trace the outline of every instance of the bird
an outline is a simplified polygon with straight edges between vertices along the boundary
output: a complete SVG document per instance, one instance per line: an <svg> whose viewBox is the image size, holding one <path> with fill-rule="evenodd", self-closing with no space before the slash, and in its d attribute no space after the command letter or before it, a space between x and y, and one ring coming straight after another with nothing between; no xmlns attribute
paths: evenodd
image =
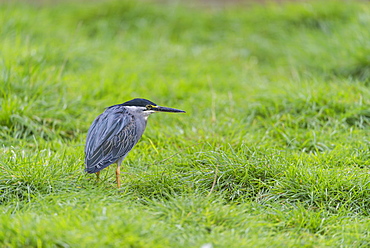
<svg viewBox="0 0 370 248"><path fill-rule="evenodd" d="M120 188L121 184L120 179L120 167L122 162L140 139L144 132L147 124L147 120L150 115L157 112L185 113L185 111L173 108L159 106L152 101L140 98L136 98L120 104L114 105L109 107L93 121L87 133L85 149L85 171L88 173L96 173L98 180L100 171L114 163L117 163L116 176L117 187Z"/></svg>

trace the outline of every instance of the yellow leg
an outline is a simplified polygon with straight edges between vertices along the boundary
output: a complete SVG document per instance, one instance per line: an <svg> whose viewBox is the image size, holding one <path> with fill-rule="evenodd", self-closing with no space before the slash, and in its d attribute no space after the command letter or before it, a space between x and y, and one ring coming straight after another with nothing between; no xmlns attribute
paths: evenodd
<svg viewBox="0 0 370 248"><path fill-rule="evenodd" d="M121 185L120 178L120 167L121 166L117 165L116 174L116 178L117 186L119 189Z"/></svg>
<svg viewBox="0 0 370 248"><path fill-rule="evenodd" d="M96 173L96 178L98 182L100 178L100 171L99 171L97 172Z"/></svg>

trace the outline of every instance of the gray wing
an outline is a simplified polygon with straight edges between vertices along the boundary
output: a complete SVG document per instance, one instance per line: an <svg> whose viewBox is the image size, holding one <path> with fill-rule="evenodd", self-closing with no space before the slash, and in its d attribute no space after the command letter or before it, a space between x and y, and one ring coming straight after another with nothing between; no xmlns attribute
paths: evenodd
<svg viewBox="0 0 370 248"><path fill-rule="evenodd" d="M86 172L91 173L97 172L116 162L119 158L124 157L133 147L137 142L139 138L136 134L136 129L133 116L126 110L118 107L110 107L102 114L96 118L89 129L86 142L85 151L85 158Z"/></svg>

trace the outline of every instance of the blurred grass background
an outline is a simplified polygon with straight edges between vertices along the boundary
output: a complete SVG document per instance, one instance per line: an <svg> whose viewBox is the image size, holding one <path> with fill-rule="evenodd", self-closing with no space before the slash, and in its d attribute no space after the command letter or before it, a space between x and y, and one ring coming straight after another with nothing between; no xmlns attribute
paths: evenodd
<svg viewBox="0 0 370 248"><path fill-rule="evenodd" d="M223 5L202 4L198 5L174 2L127 1L61 2L51 4L26 2L1 3L0 14L0 138L1 142L0 173L0 245L6 247L199 247L207 243L215 247L367 247L370 243L369 226L370 198L369 149L370 7L367 1L317 1L252 4L245 2ZM103 171L103 181L96 183L94 176L83 173L83 151L86 133L93 119L108 106L124 102L135 97L147 98L158 104L186 110L186 115L152 115L143 138L123 163L123 188L119 191L115 187L113 167Z"/></svg>

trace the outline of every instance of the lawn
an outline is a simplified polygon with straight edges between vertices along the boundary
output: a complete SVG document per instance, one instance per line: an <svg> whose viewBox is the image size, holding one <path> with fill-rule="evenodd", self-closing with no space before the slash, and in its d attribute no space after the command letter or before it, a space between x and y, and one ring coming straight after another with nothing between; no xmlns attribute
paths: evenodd
<svg viewBox="0 0 370 248"><path fill-rule="evenodd" d="M0 3L0 247L236 247L370 247L370 4L365 1L325 1L273 3L254 5L240 3L213 6L170 2L166 4L143 1L118 1L44 3ZM122 163L121 190L116 187L114 165L102 171L100 182L84 171L84 146L87 131L94 118L108 107L137 97L146 98L160 105L184 109L186 114L159 113L149 117L147 129L141 140Z"/></svg>

